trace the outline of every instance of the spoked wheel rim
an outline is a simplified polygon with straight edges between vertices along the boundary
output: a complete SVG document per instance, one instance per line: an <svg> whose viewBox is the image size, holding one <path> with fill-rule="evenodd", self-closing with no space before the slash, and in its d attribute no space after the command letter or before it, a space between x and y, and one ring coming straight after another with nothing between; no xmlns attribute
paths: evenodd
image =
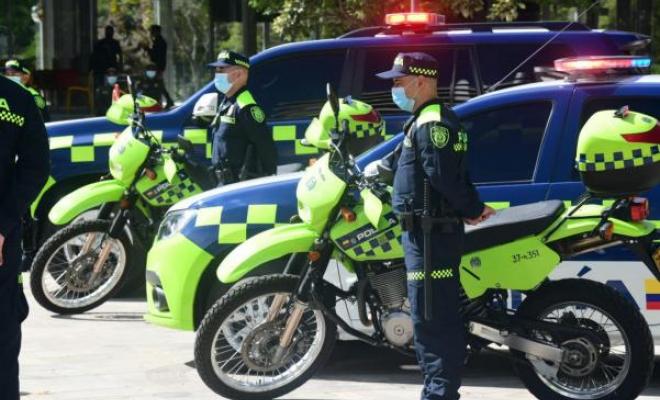
<svg viewBox="0 0 660 400"><path fill-rule="evenodd" d="M280 363L272 364L272 353L279 343L279 337L289 312L283 309L278 317L272 322L266 322L270 305L277 294L289 297L289 293L272 293L253 298L234 309L221 325L214 335L211 348L211 361L215 375L227 385L236 390L254 393L271 391L284 386L298 378L310 368L321 352L325 338L325 320L321 311L306 309L289 350Z"/></svg>
<svg viewBox="0 0 660 400"><path fill-rule="evenodd" d="M560 395L574 399L586 400L602 398L616 391L629 373L631 362L631 342L622 327L609 313L594 305L580 302L555 304L540 314L539 319L550 322L560 322L569 318L579 326L591 329L601 338L601 344L595 344L585 338L572 338L558 342L541 334L539 339L552 341L560 345L566 354L559 368L556 379L552 379L543 374L534 366L535 371L539 379L549 388Z"/></svg>
<svg viewBox="0 0 660 400"><path fill-rule="evenodd" d="M106 296L113 290L120 281L126 267L126 250L121 240L108 237L106 232L84 232L71 238L57 248L47 260L41 280L42 288L47 299L57 306L64 308L76 308L85 307L94 303ZM95 264L104 245L110 245L110 251L96 278L91 281L91 275ZM90 234L95 236L88 253L82 254L85 241Z"/></svg>

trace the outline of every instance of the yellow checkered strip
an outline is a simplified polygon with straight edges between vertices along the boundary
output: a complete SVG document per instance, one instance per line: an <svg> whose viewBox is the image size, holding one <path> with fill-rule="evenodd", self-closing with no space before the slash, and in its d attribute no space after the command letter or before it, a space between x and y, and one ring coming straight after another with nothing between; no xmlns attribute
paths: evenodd
<svg viewBox="0 0 660 400"><path fill-rule="evenodd" d="M589 155L580 153L576 161L576 168L582 172L598 172L631 168L652 164L660 161L660 146L656 145L654 146L648 146L630 150L620 150L593 154Z"/></svg>
<svg viewBox="0 0 660 400"><path fill-rule="evenodd" d="M18 126L21 127L23 126L25 122L25 118L24 117L6 110L2 110L1 112L0 110L0 121L8 122Z"/></svg>
<svg viewBox="0 0 660 400"><path fill-rule="evenodd" d="M247 213L244 221L237 221L229 222L223 221L223 206L217 206L199 209L197 215L195 223L195 227L217 227L218 244L236 244L244 242L248 236L248 230L252 227L258 227L260 231L279 226L277 222L277 204L250 204L247 208Z"/></svg>
<svg viewBox="0 0 660 400"><path fill-rule="evenodd" d="M437 269L430 272L431 279L439 280L453 278L454 276L452 269L448 268L444 269ZM407 273L407 280L412 281L419 281L424 280L424 271L411 271Z"/></svg>
<svg viewBox="0 0 660 400"><path fill-rule="evenodd" d="M437 74L437 70L429 68L415 67L413 66L409 68L409 71L414 74L418 74L432 76L436 76Z"/></svg>

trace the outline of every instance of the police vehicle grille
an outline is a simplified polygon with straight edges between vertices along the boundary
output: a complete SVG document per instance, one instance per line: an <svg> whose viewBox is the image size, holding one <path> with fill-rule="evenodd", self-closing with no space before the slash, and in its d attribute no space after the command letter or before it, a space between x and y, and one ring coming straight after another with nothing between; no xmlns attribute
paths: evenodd
<svg viewBox="0 0 660 400"><path fill-rule="evenodd" d="M397 308L401 308L407 295L406 280L406 269L401 263L394 268L386 269L382 269L378 272L370 272L368 275L369 283L378 296L383 306L388 309Z"/></svg>

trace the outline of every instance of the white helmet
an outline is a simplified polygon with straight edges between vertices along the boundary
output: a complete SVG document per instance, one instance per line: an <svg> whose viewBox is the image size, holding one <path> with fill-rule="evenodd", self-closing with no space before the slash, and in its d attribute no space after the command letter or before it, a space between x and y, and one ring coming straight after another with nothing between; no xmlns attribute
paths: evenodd
<svg viewBox="0 0 660 400"><path fill-rule="evenodd" d="M206 117L213 118L217 112L218 100L218 93L208 93L201 96L196 103L193 110L193 117Z"/></svg>

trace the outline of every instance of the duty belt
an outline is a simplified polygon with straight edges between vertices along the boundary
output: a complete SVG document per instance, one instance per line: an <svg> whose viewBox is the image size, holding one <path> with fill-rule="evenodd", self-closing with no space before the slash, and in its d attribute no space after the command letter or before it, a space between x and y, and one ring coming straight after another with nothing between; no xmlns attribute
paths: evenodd
<svg viewBox="0 0 660 400"><path fill-rule="evenodd" d="M430 224L430 230L438 230L444 233L450 233L455 232L457 227L462 223L461 219L455 216L423 216L421 212L402 212L399 216L401 226L403 231L412 231L424 228L425 224Z"/></svg>

